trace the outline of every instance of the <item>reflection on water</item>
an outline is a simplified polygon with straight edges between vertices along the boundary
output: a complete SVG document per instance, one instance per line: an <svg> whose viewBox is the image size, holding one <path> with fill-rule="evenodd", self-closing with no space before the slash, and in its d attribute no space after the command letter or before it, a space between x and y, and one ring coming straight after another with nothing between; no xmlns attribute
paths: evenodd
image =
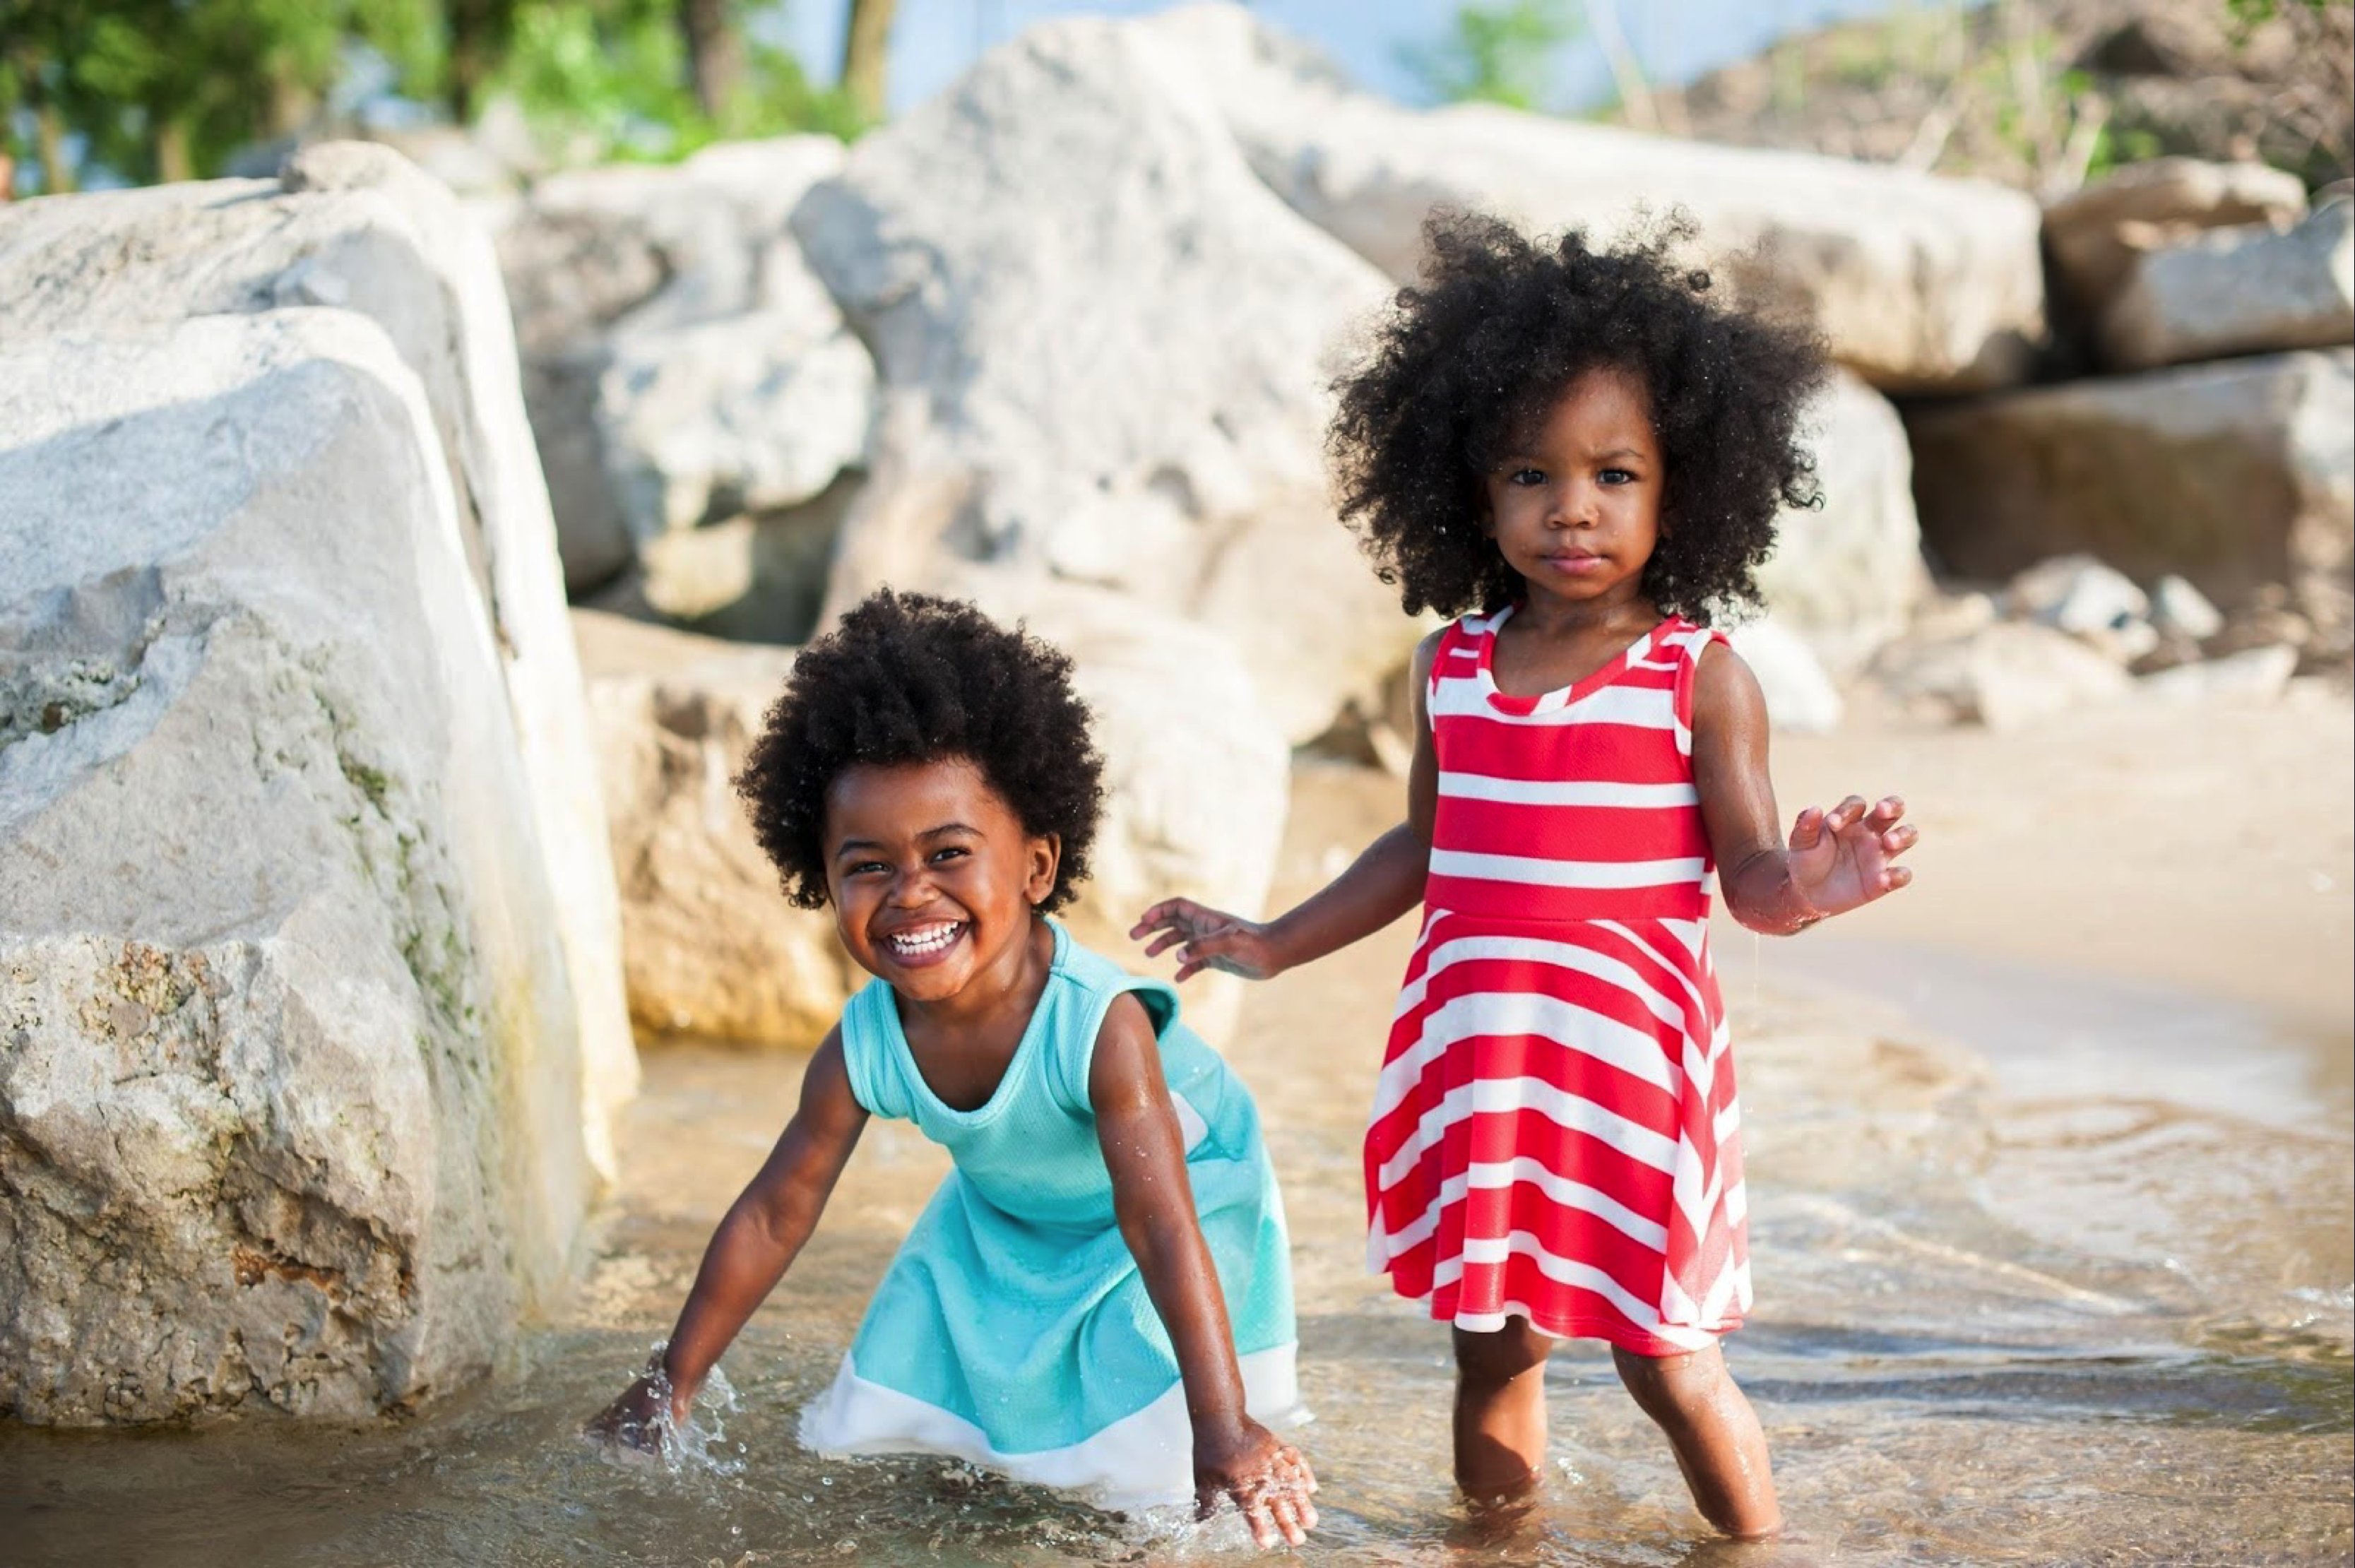
<svg viewBox="0 0 2355 1568"><path fill-rule="evenodd" d="M1568 1346L1552 1364L1550 1484L1528 1518L1486 1527L1465 1520L1449 1495L1447 1338L1362 1273L1357 1139L1405 933L1257 992L1232 1054L1263 1099L1295 1230L1305 1393L1318 1420L1297 1435L1326 1482L1314 1557L1338 1563L1775 1568L1807 1563L2345 1563L2355 1546L2355 1344L2349 1127L2332 1043L2278 1039L2243 1014L1923 956L1815 950L1837 980L1866 983L1967 1042L1932 1040L1892 1006L1830 998L1781 967L1753 987L1746 947L1726 950L1746 1104L1760 1312L1728 1351L1767 1424L1794 1540L1761 1549L1707 1542L1663 1443L1625 1398L1601 1348ZM597 1261L567 1321L528 1340L509 1375L402 1425L327 1433L261 1420L196 1435L0 1433L0 1559L71 1564L764 1563L1050 1563L1243 1561L1249 1543L1235 1520L1121 1520L943 1461L818 1461L793 1441L797 1407L825 1387L881 1266L943 1166L907 1128L875 1125L805 1260L730 1356L736 1405L711 1424L701 1462L673 1466L620 1458L577 1439L578 1424L627 1382L677 1307L709 1229L791 1107L798 1064L685 1049L649 1053L647 1093L625 1129L630 1188L604 1222Z"/></svg>

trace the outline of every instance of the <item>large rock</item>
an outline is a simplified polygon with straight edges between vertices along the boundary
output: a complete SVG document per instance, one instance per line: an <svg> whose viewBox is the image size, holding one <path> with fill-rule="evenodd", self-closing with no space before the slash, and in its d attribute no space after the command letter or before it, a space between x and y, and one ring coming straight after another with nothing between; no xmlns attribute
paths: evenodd
<svg viewBox="0 0 2355 1568"><path fill-rule="evenodd" d="M841 535L828 601L838 611L879 584L932 587L968 563L1128 592L1218 628L1241 648L1286 736L1305 741L1407 658L1418 634L1333 519L1321 458L1328 349L1389 293L1374 269L1287 208L1253 176L1213 109L1164 69L1154 31L1097 19L1044 24L988 55L950 91L858 144L840 179L814 187L793 218L805 253L874 349L886 390L868 483Z"/></svg>
<svg viewBox="0 0 2355 1568"><path fill-rule="evenodd" d="M794 664L791 650L727 644L589 611L574 612L609 805L612 854L621 880L625 971L632 1015L651 1032L808 1049L829 1029L861 976L837 943L830 912L798 910L782 895L778 873L759 847L731 782Z"/></svg>
<svg viewBox="0 0 2355 1568"><path fill-rule="evenodd" d="M2313 594L2345 580L2355 548L2355 353L2341 349L2269 357L2078 382L1920 411L1910 421L1923 535L1948 569L1977 579L2004 579L2050 555L2087 552L2142 582L2177 571L2224 605L2242 603L2263 583L2291 583Z"/></svg>
<svg viewBox="0 0 2355 1568"><path fill-rule="evenodd" d="M1839 358L1880 387L1902 390L1987 389L2020 380L2045 330L2039 208L2028 197L2004 187L1818 156L1699 144L1476 104L1417 113L1346 88L1301 62L1299 47L1265 30L1240 5L1195 5L1146 23L1165 69L1216 102L1262 178L1297 210L1403 283L1415 277L1423 220L1435 206L1479 207L1548 231L1580 226L1615 232L1638 210L1682 207L1696 219L1707 246L1737 278L1791 294L1810 309Z"/></svg>
<svg viewBox="0 0 2355 1568"><path fill-rule="evenodd" d="M2042 217L2045 242L2061 291L2080 309L2097 318L2147 251L2186 240L2207 229L2259 224L2285 228L2307 211L2306 187L2296 175L2258 163L2216 163L2174 155L2133 163L2048 205Z"/></svg>
<svg viewBox="0 0 2355 1568"><path fill-rule="evenodd" d="M280 180L225 180L35 200L0 208L0 342L24 343L46 332L133 333L195 316L314 304L352 311L375 319L423 386L470 569L490 624L533 806L531 830L555 891L554 913L575 996L588 1139L600 1168L611 1175L610 1116L636 1090L636 1063L620 984L620 928L577 661L568 623L548 501L518 392L514 340L492 247L449 195L385 147L327 143L301 152Z"/></svg>
<svg viewBox="0 0 2355 1568"><path fill-rule="evenodd" d="M520 1315L554 1305L594 1180L582 1125L579 1023L538 799L517 735L527 729L421 385L380 328L351 312L294 310L201 318L138 336L37 338L0 355L0 1412L37 1424L157 1421L261 1404L336 1418L405 1409L485 1376Z"/></svg>
<svg viewBox="0 0 2355 1568"><path fill-rule="evenodd" d="M1806 642L1830 675L1844 677L1859 669L1879 647L1904 630L1929 588L1913 488L1912 458L1902 421L1890 401L1851 374L1839 373L1810 412L1810 433L1824 504L1820 509L1787 511L1779 521L1776 551L1757 574L1774 620Z"/></svg>
<svg viewBox="0 0 2355 1568"><path fill-rule="evenodd" d="M2143 256L2102 320L2103 347L2108 362L2122 368L2142 368L2246 354L2335 346L2355 341L2355 202L2340 199L2324 205L2286 233L2261 225L2219 229Z"/></svg>
<svg viewBox="0 0 2355 1568"><path fill-rule="evenodd" d="M571 172L538 183L527 197L488 209L517 311L532 422L549 475L569 584L578 594L611 581L668 533L746 514L774 513L811 500L863 457L874 399L874 367L784 229L787 216L811 185L841 168L843 146L826 136L715 145L676 167L618 166Z"/></svg>

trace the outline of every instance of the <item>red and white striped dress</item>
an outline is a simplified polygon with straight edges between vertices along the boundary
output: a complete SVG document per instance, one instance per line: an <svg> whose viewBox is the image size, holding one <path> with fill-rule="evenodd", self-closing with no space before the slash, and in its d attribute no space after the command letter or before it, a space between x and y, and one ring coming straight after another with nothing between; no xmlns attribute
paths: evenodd
<svg viewBox="0 0 2355 1568"><path fill-rule="evenodd" d="M1715 871L1692 776L1690 724L1697 661L1717 634L1673 617L1575 686L1529 699L1500 694L1491 675L1492 650L1508 611L1459 620L1443 634L1426 691L1439 775L1423 930L1403 981L1365 1146L1371 1265L1439 1318L1468 1330L1493 1331L1517 1314L1550 1336L1600 1338L1643 1355L1701 1349L1739 1324L1751 1301L1734 1072L1706 933Z"/></svg>

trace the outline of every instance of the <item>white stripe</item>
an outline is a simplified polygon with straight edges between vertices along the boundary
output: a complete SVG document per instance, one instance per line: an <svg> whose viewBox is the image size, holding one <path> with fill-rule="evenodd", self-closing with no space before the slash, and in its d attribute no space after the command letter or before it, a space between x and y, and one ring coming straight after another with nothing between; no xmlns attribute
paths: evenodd
<svg viewBox="0 0 2355 1568"><path fill-rule="evenodd" d="M1451 674L1436 682L1430 700L1433 717L1477 718L1512 725L1555 727L1588 723L1603 723L1663 731L1679 731L1672 690L1619 684L1603 687L1572 702L1542 703L1538 710L1524 714L1504 711L1487 700L1494 683ZM1558 700L1564 693L1547 694Z"/></svg>
<svg viewBox="0 0 2355 1568"><path fill-rule="evenodd" d="M1482 1333L1501 1331L1512 1317L1521 1317L1540 1334L1547 1331L1536 1328L1536 1315L1525 1305L1516 1301L1507 1301L1495 1312L1459 1311L1452 1320L1452 1326L1468 1332ZM1687 1350L1702 1350L1719 1342L1717 1335L1666 1324L1637 1323L1636 1328ZM1429 1294L1417 1298L1428 1306Z"/></svg>
<svg viewBox="0 0 2355 1568"><path fill-rule="evenodd" d="M1396 1232L1385 1233L1381 1262L1400 1255L1433 1235L1444 1210L1464 1200L1470 1190L1502 1190L1522 1181L1540 1189L1550 1200L1602 1219L1636 1243L1664 1254L1668 1237L1665 1227L1635 1212L1597 1189L1557 1175L1537 1160L1524 1156L1507 1162L1473 1163L1465 1173L1446 1179L1434 1200L1413 1223Z"/></svg>
<svg viewBox="0 0 2355 1568"><path fill-rule="evenodd" d="M1379 1121L1403 1103L1422 1080L1430 1064L1457 1042L1479 1036L1536 1035L1604 1063L1675 1096L1682 1087L1681 1074L1656 1038L1590 1009L1538 992L1490 991L1454 997L1424 1016L1416 1042L1391 1059L1380 1072L1371 1120ZM1658 998L1637 993L1657 1014L1664 1009ZM1665 1020L1674 1029L1680 1023L1671 1013Z"/></svg>
<svg viewBox="0 0 2355 1568"><path fill-rule="evenodd" d="M1496 934L1449 939L1431 948L1422 972L1401 987L1393 1020L1421 1007L1432 981L1457 964L1489 959L1512 959L1546 964L1601 979L1636 997L1659 1020L1682 1033L1687 1032L1688 1013L1647 984L1639 972L1622 961L1578 945L1536 938Z"/></svg>
<svg viewBox="0 0 2355 1568"><path fill-rule="evenodd" d="M1529 885L1588 889L1689 888L1699 885L1708 866L1705 859L1698 857L1628 862L1572 861L1533 857L1507 856L1433 848L1429 857L1430 874Z"/></svg>
<svg viewBox="0 0 2355 1568"><path fill-rule="evenodd" d="M1665 809L1697 805L1698 791L1691 782L1649 784L1583 780L1526 781L1443 770L1437 777L1437 791L1442 796L1531 805L1613 807L1637 809Z"/></svg>
<svg viewBox="0 0 2355 1568"><path fill-rule="evenodd" d="M1596 926L1619 937L1647 955L1663 969L1674 976L1689 1000L1691 1013L1706 1018L1708 1014L1701 994L1681 965L1672 961L1623 922L1597 921ZM1672 933L1688 942L1686 928L1703 928L1706 923L1693 920L1661 920L1657 923L1670 927ZM1689 962L1694 956L1689 947L1686 956Z"/></svg>
<svg viewBox="0 0 2355 1568"><path fill-rule="evenodd" d="M1727 1190L1723 1199L1722 1211L1728 1227L1739 1227L1746 1221L1747 1213L1746 1181L1736 1180Z"/></svg>
<svg viewBox="0 0 2355 1568"><path fill-rule="evenodd" d="M1558 1283L1582 1288L1604 1297L1637 1326L1648 1328L1663 1320L1658 1308L1632 1295L1604 1271L1574 1260L1565 1259L1550 1253L1532 1233L1517 1230L1506 1238L1468 1238L1459 1257L1444 1260L1433 1272L1433 1288L1459 1280L1465 1264L1503 1264L1515 1252L1530 1258L1543 1274Z"/></svg>
<svg viewBox="0 0 2355 1568"><path fill-rule="evenodd" d="M1424 1112L1404 1146L1376 1172L1376 1190L1385 1193L1418 1165L1424 1151L1434 1145L1448 1127L1473 1115L1533 1110L1567 1129L1590 1136L1648 1167L1673 1175L1678 1163L1678 1144L1591 1102L1533 1078L1487 1079L1455 1088Z"/></svg>
<svg viewBox="0 0 2355 1568"><path fill-rule="evenodd" d="M1422 1001L1431 983L1455 965L1485 960L1509 959L1542 964L1590 976L1635 994L1661 1022L1683 1031L1689 1018L1687 1010L1652 987L1635 967L1625 961L1576 944L1525 936L1493 933L1445 939L1431 947L1423 971L1401 989L1402 1003L1395 1016L1402 1016Z"/></svg>

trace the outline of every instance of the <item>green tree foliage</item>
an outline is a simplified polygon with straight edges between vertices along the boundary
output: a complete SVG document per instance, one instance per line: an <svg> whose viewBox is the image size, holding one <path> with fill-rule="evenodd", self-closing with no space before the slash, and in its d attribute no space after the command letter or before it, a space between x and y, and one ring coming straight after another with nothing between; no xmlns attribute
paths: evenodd
<svg viewBox="0 0 2355 1568"><path fill-rule="evenodd" d="M37 178L18 177L19 189L69 190L83 176L142 182L214 176L240 151L316 128L322 105L367 53L383 60L399 94L468 123L502 92L515 97L541 141L568 160L679 157L716 139L818 130L849 138L867 123L841 91L812 83L791 52L747 36L748 0L0 0L0 151Z"/></svg>
<svg viewBox="0 0 2355 1568"><path fill-rule="evenodd" d="M679 157L716 140L815 130L849 138L864 128L864 122L839 91L813 85L792 52L739 35L741 66L709 108L699 101L682 13L671 0L603 0L600 5L535 0L517 8L510 53L486 83L488 92L512 94L542 140L564 161Z"/></svg>
<svg viewBox="0 0 2355 1568"><path fill-rule="evenodd" d="M1550 84L1553 59L1559 48L1577 36L1581 28L1566 0L1508 0L1505 3L1460 5L1446 35L1436 42L1402 47L1399 59L1430 95L1441 101L1487 101L1523 110L1538 109Z"/></svg>

